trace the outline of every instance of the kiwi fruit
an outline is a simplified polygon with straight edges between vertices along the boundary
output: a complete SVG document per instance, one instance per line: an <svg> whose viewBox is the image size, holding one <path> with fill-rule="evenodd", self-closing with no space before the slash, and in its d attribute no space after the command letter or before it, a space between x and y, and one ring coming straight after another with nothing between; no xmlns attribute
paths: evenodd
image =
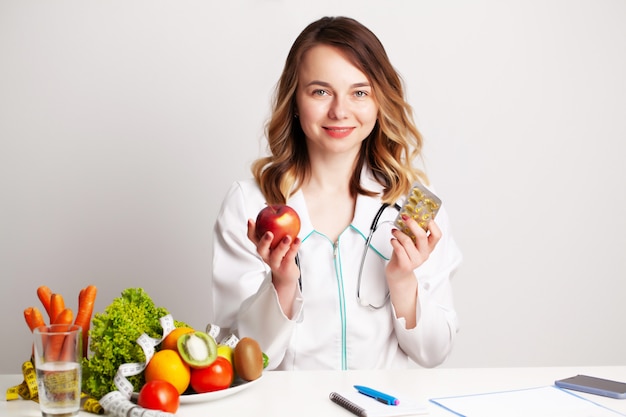
<svg viewBox="0 0 626 417"><path fill-rule="evenodd" d="M212 336L200 331L182 334L178 339L177 344L178 351L184 362L188 364L191 368L200 369L205 368L212 364L217 356L217 344Z"/></svg>
<svg viewBox="0 0 626 417"><path fill-rule="evenodd" d="M244 337L236 345L233 352L233 359L235 371L240 378L246 381L251 381L259 378L262 374L264 367L264 362L263 353L257 341L249 337Z"/></svg>

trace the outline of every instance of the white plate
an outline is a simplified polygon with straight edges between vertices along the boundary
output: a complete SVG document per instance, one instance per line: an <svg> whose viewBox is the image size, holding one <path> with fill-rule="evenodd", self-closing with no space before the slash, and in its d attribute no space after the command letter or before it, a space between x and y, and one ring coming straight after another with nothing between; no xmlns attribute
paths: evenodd
<svg viewBox="0 0 626 417"><path fill-rule="evenodd" d="M262 377L262 376L257 379L249 382L241 381L241 383L230 387L226 389L210 392L199 394L184 394L180 396L180 404L187 404L201 402L207 402L217 400L237 393L250 387L259 381Z"/></svg>

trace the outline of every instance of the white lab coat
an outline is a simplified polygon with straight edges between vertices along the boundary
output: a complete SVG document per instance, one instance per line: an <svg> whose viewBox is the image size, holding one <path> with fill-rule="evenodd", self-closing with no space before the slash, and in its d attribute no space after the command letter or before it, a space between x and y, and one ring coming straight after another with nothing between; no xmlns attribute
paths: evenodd
<svg viewBox="0 0 626 417"><path fill-rule="evenodd" d="M286 318L278 302L277 294L271 282L271 272L247 237L247 219L254 219L266 202L256 183L251 179L234 183L225 197L214 228L213 261L213 323L241 337L248 336L257 340L270 360L268 369L292 370L309 369L389 369L409 366L409 358L422 366L431 367L442 363L450 352L458 327L450 280L463 257L451 236L445 208L441 207L436 220L444 235L427 261L415 271L418 282L417 326L407 331L404 319L396 317L391 303L384 298L387 290L384 268L391 253L390 230L398 211L388 207L382 216L368 252L362 274L361 299L375 305L385 303L384 307L377 310L359 305L356 298L358 273L371 223L381 204L378 197L357 196L354 220L340 235L336 245L312 227L302 192L298 191L286 202L299 214L301 222L299 258L302 276L302 289L295 302L293 319ZM365 169L361 179L366 189L381 191L381 187Z"/></svg>

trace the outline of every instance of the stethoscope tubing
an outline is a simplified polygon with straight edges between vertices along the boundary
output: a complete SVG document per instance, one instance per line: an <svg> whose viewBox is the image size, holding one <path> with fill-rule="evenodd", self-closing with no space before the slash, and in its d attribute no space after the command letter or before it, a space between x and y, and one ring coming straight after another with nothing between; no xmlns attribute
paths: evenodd
<svg viewBox="0 0 626 417"><path fill-rule="evenodd" d="M373 305L361 299L360 293L363 268L373 235L377 228L380 218L384 212L390 205L389 203L383 203L375 215L372 221L368 235L366 239L363 254L361 259L357 281L357 285L356 298L359 305L376 310L382 308L386 304L389 297L389 291L387 291L384 301L381 305ZM299 254L296 254L295 261L301 274L298 279L298 283L301 293L303 289L302 280L301 265L300 263ZM399 211L402 208L395 202L392 207Z"/></svg>

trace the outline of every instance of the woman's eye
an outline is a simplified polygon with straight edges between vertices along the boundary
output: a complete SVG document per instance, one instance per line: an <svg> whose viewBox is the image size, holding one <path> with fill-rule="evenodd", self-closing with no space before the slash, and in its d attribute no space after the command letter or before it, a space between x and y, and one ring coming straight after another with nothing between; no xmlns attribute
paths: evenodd
<svg viewBox="0 0 626 417"><path fill-rule="evenodd" d="M313 95L318 96L323 96L328 95L328 92L326 90L320 89L318 89L313 91Z"/></svg>
<svg viewBox="0 0 626 417"><path fill-rule="evenodd" d="M369 95L368 94L366 91L357 91L354 93L357 98L363 98Z"/></svg>

